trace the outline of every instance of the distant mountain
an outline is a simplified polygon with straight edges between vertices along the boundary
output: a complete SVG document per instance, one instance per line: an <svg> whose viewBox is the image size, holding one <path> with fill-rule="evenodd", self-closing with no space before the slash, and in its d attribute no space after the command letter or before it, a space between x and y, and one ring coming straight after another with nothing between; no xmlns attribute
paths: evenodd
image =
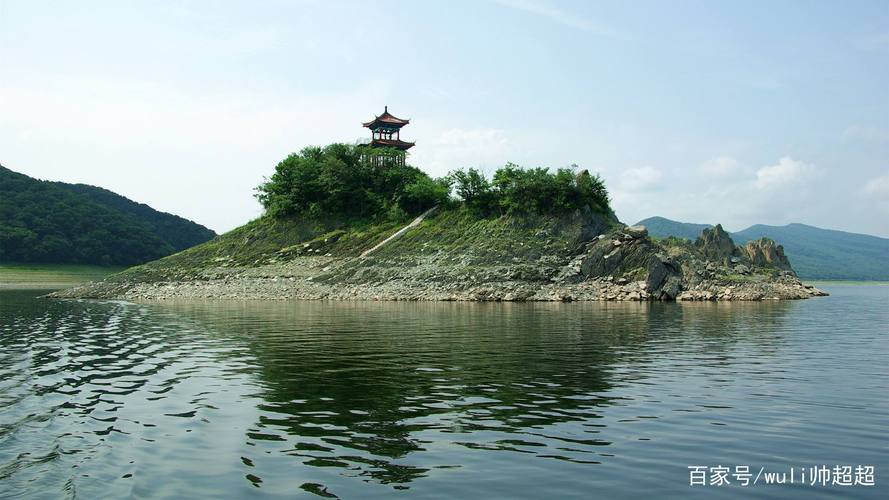
<svg viewBox="0 0 889 500"><path fill-rule="evenodd" d="M783 245L792 265L802 277L822 279L883 280L889 280L889 239L866 235L825 229L797 223L781 226L755 225L731 235L740 243L744 243L749 240L768 237Z"/></svg>
<svg viewBox="0 0 889 500"><path fill-rule="evenodd" d="M651 235L661 237L674 236L687 239L694 241L701 235L703 229L714 227L710 224L700 224L679 222L657 216L638 222L637 224L645 225Z"/></svg>
<svg viewBox="0 0 889 500"><path fill-rule="evenodd" d="M0 166L0 262L67 263L75 264L134 265L157 259L211 239L216 235L212 230L181 217L158 211L102 188L86 185L38 180Z"/></svg>
<svg viewBox="0 0 889 500"><path fill-rule="evenodd" d="M737 245L766 236L784 246L785 252L794 268L801 277L809 279L884 280L889 280L889 239L867 235L820 228L803 224L796 223L782 226L755 225L731 235ZM639 222L647 227L651 235L661 237L674 236L695 240L703 228L712 226L705 224L693 224L674 221L660 217L653 217Z"/></svg>

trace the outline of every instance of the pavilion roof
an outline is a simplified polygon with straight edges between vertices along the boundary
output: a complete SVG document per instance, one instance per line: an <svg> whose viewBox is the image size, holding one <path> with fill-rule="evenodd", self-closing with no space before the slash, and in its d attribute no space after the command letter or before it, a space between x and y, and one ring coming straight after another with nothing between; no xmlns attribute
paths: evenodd
<svg viewBox="0 0 889 500"><path fill-rule="evenodd" d="M404 119L398 118L388 112L388 108L387 105L384 109L384 113L376 117L371 121L363 123L363 126L373 129L382 126L393 126L399 128L409 123L410 119Z"/></svg>
<svg viewBox="0 0 889 500"><path fill-rule="evenodd" d="M402 141L397 139L374 139L371 144L372 146L385 147L391 147L406 150L414 146L416 144L413 142Z"/></svg>

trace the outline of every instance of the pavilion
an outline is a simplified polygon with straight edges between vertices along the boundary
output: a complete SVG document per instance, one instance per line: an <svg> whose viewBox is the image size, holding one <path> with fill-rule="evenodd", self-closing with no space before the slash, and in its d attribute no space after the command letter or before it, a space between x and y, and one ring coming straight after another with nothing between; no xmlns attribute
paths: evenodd
<svg viewBox="0 0 889 500"><path fill-rule="evenodd" d="M384 106L384 113L367 122L362 125L372 130L372 140L366 147L372 149L363 155L376 166L386 165L394 163L398 165L404 165L407 150L414 146L414 142L401 141L400 136L400 129L408 124L411 120L398 118L388 112L388 106ZM380 151L372 151L375 149Z"/></svg>

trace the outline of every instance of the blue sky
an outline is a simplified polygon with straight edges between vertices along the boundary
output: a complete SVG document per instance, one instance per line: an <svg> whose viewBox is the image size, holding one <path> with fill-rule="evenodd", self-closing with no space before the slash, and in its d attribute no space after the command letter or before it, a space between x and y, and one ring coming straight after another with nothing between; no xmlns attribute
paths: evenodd
<svg viewBox="0 0 889 500"><path fill-rule="evenodd" d="M509 161L528 166L560 167L575 164L604 175L618 215L627 224L654 214L694 222L720 222L733 231L755 223L784 224L792 221L889 237L889 2L725 2L563 2L552 0L517 0L458 2L56 2L0 0L0 163L35 177L100 185L157 208L185 216L223 232L261 214L251 191L285 155L306 145L353 141L368 134L359 126L387 105L394 114L412 119L403 136L417 142L410 161L435 176L457 167L477 166L490 171Z"/></svg>

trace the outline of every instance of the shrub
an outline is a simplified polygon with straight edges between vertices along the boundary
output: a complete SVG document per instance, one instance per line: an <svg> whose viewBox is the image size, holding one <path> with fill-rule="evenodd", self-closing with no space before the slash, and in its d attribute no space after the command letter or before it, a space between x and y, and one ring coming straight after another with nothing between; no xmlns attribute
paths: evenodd
<svg viewBox="0 0 889 500"><path fill-rule="evenodd" d="M588 207L600 213L610 212L608 193L601 178L597 175L592 176L585 169L576 174L573 169L565 168L559 169L552 173L546 168L524 169L510 162L507 165L497 170L490 182L477 169L458 170L450 172L449 177L453 180L456 194L470 207L486 212L495 212L508 214L523 213L562 213L572 210Z"/></svg>

